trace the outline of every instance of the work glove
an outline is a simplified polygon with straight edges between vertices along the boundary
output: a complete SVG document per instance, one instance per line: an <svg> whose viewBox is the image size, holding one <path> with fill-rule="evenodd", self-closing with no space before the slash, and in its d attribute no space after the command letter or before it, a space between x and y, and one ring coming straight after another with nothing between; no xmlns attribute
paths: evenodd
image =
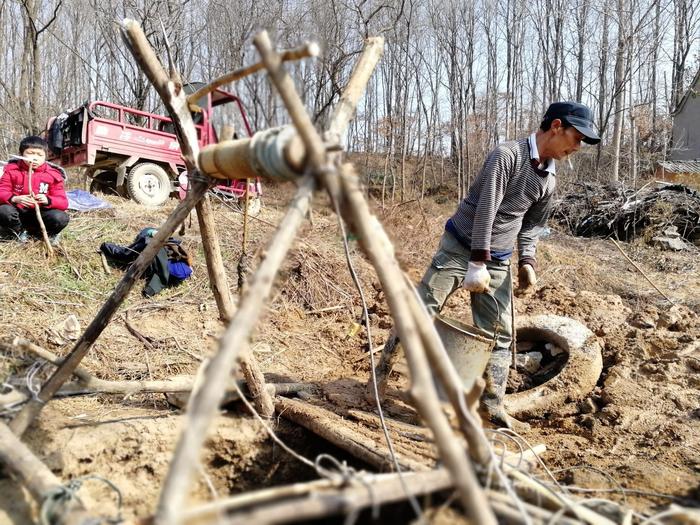
<svg viewBox="0 0 700 525"><path fill-rule="evenodd" d="M463 288L471 292L478 293L484 293L488 292L491 278L484 262L474 262L470 261L468 264L468 270L466 275L462 284Z"/></svg>
<svg viewBox="0 0 700 525"><path fill-rule="evenodd" d="M525 292L531 291L534 287L537 281L536 273L532 265L528 264L524 264L519 268L518 277L519 283L518 287L520 291Z"/></svg>

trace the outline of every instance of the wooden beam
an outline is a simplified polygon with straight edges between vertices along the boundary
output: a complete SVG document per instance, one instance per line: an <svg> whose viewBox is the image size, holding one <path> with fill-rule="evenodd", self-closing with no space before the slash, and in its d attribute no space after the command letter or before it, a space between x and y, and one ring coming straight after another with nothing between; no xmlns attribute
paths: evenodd
<svg viewBox="0 0 700 525"><path fill-rule="evenodd" d="M344 165L340 182L346 200L343 204L344 214L358 236L361 245L376 270L403 345L411 377L410 391L414 406L435 437L435 443L446 466L451 473L463 507L468 516L477 524L496 525L497 521L462 446L453 433L449 423L440 406L428 358L426 352L430 351L424 336L432 327L432 320L425 310L417 309L411 306L417 299L413 290L407 284L393 252L392 244L377 218L371 214L367 203L359 187L358 179L350 165ZM454 410L461 410L458 405Z"/></svg>
<svg viewBox="0 0 700 525"><path fill-rule="evenodd" d="M118 381L104 380L96 377L83 367L78 366L72 373L79 380L79 384L71 384L65 385L56 393L67 395L82 393L102 393L128 395L139 393L184 393L192 391L195 381L195 377L182 377L165 380L130 380ZM60 366L64 360L51 352L35 344L23 339L18 338L12 343L15 347L39 357L56 366ZM311 392L317 389L316 385L305 383L266 383L265 387L270 396L281 395L288 395L303 391ZM228 386L227 391L227 401L233 401L238 398L236 386ZM250 390L246 383L242 383L240 386ZM18 398L15 402L23 400Z"/></svg>
<svg viewBox="0 0 700 525"><path fill-rule="evenodd" d="M234 319L221 340L219 351L206 370L203 386L193 397L188 421L185 426L163 487L158 505L155 521L158 525L171 525L181 521L181 511L200 449L205 439L207 430L215 414L215 408L223 395L223 385L222 374L228 373L239 356L247 350L248 340L254 326L269 295L273 280L302 222L310 208L310 200L317 183L313 175L318 175L331 193L337 187L329 173L322 169L326 159L324 149L321 156L309 161L315 173L304 175L298 181L299 188L275 236L268 246L267 256L261 263L240 303ZM269 73L271 68L269 54L260 53ZM301 112L310 126L310 120L301 105ZM287 83L293 90L293 82L289 78ZM293 118L299 116L299 105ZM277 79L285 73L277 71ZM279 55L275 54L275 60L279 60Z"/></svg>
<svg viewBox="0 0 700 525"><path fill-rule="evenodd" d="M277 412L283 417L304 427L368 464L382 471L393 470L393 462L388 448L383 442L368 438L353 428L337 414L295 399L277 398L275 404ZM425 471L430 469L429 465L420 461L397 452L397 459L402 468L414 471Z"/></svg>
<svg viewBox="0 0 700 525"><path fill-rule="evenodd" d="M197 205L197 214L211 288L216 301L220 317L227 326L233 318L235 311L228 284L219 242L208 196L205 196ZM274 406L270 395L265 386L265 380L255 357L252 353L246 352L241 358L241 368L256 408L263 417L271 417L274 412Z"/></svg>
<svg viewBox="0 0 700 525"><path fill-rule="evenodd" d="M244 67L219 77L207 85L189 95L187 99L191 109L197 109L196 104L198 100L225 85L243 78L263 69L264 65L260 62ZM316 42L308 42L298 48L282 52L282 61L293 61L305 58L318 56L321 50Z"/></svg>
<svg viewBox="0 0 700 525"><path fill-rule="evenodd" d="M268 504L222 517L218 523L229 525L247 525L253 523L277 524L290 523L304 523L314 519L342 514L347 516L375 505L379 506L405 500L408 494L418 496L441 491L452 487L451 476L445 468L431 471L365 476L353 481L342 487L314 490L306 496ZM392 521L390 517L385 517L386 522Z"/></svg>

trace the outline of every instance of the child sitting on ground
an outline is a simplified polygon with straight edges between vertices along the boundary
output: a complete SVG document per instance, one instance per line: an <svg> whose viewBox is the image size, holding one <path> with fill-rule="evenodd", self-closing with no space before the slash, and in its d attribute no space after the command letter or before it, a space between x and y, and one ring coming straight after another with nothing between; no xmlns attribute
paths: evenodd
<svg viewBox="0 0 700 525"><path fill-rule="evenodd" d="M68 225L69 217L65 211L68 206L68 200L63 186L64 177L61 170L46 162L47 144L40 136L28 136L21 140L19 147L20 158L4 166L4 174L0 179L0 226L7 228L14 233L20 243L26 243L29 239L29 231L36 235L40 235L40 228L34 207L39 206L40 214L52 244L58 244L60 232ZM28 186L31 178L31 188Z"/></svg>

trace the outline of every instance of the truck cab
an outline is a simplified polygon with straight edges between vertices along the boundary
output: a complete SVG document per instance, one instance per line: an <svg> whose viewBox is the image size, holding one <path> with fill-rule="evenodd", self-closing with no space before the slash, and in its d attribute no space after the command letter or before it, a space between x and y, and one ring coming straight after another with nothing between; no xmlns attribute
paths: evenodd
<svg viewBox="0 0 700 525"><path fill-rule="evenodd" d="M90 190L115 193L132 199L144 205L156 206L163 204L178 187L178 183L186 169L172 121L168 116L143 111L105 101L94 101L49 120L46 133L50 149L49 160L65 167L83 167L91 181ZM220 135L253 135L243 105L237 96L220 88L196 101L198 109L192 113L200 146L204 146L218 142ZM222 185L220 189L234 198L245 195L246 180L235 180ZM249 181L248 192L253 199L259 198L260 181ZM204 86L203 82L186 84L185 91L191 93Z"/></svg>

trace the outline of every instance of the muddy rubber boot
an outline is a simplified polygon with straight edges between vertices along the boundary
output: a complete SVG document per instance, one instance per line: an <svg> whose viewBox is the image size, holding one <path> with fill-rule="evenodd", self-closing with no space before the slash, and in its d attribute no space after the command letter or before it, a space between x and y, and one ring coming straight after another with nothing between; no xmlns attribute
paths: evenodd
<svg viewBox="0 0 700 525"><path fill-rule="evenodd" d="M505 395L510 362L510 353L508 349L497 349L493 350L485 371L485 387L484 392L481 398L482 408L486 416L491 422L499 427L505 427L517 431L526 430L530 427L527 423L521 422L513 418L506 413L503 403Z"/></svg>
<svg viewBox="0 0 700 525"><path fill-rule="evenodd" d="M399 342L398 336L393 329L381 353L380 359L375 368L375 372L377 383L377 388L380 402L384 399L386 392L389 376L392 369L399 356L398 348ZM365 399L373 405L376 401L372 377L371 374L366 386Z"/></svg>

